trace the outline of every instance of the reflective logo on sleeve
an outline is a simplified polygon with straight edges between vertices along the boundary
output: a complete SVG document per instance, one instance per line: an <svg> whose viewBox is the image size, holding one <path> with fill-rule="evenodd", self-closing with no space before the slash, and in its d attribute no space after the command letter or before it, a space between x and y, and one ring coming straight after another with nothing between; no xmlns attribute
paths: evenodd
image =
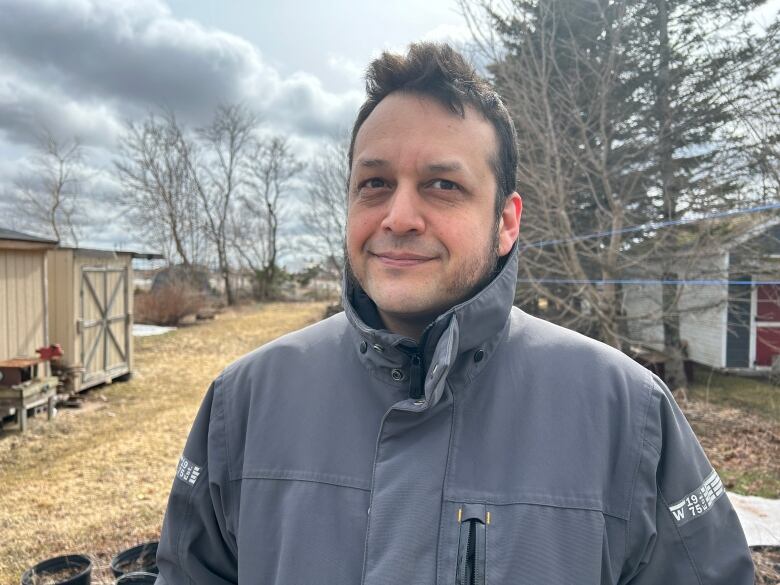
<svg viewBox="0 0 780 585"><path fill-rule="evenodd" d="M194 464L182 455L180 459L177 471L176 478L189 485L194 486L201 472L201 467Z"/></svg>
<svg viewBox="0 0 780 585"><path fill-rule="evenodd" d="M681 526L703 515L710 510L714 504L725 492L722 482L717 473L713 470L712 472L697 489L690 493L681 500L669 507L669 509L672 514L677 525Z"/></svg>

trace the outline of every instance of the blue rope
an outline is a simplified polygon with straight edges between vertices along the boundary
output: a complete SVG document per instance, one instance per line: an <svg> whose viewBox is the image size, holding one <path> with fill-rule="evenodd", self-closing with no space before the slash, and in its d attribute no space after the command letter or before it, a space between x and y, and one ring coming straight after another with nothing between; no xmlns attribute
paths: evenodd
<svg viewBox="0 0 780 585"><path fill-rule="evenodd" d="M646 284L673 285L683 285L687 284L711 286L728 285L745 285L749 286L760 285L780 285L780 280L762 281L740 280L713 279L709 280L702 279L680 280L640 279L604 279L600 280L590 279L566 279L544 278L531 279L527 278L518 278L517 282L526 283L563 284Z"/></svg>
<svg viewBox="0 0 780 585"><path fill-rule="evenodd" d="M540 241L533 243L519 246L521 250L531 248L539 248L551 245L580 241L608 236L615 234L631 233L641 231L652 230L675 225L683 225L705 220L716 219L738 215L780 209L780 203L770 204L750 208L726 211L696 218L688 218L658 222L653 222L635 226L631 226L614 231L610 230L581 235L570 238Z"/></svg>

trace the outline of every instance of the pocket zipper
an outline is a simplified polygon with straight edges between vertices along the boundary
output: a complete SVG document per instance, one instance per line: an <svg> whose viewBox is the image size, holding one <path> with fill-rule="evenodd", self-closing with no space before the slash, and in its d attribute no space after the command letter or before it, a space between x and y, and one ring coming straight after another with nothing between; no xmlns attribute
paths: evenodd
<svg viewBox="0 0 780 585"><path fill-rule="evenodd" d="M486 523L477 517L463 518L463 508L458 511L458 519L460 524L457 565L456 585L485 585L485 579L486 561L485 557L486 545ZM485 520L489 523L489 512Z"/></svg>

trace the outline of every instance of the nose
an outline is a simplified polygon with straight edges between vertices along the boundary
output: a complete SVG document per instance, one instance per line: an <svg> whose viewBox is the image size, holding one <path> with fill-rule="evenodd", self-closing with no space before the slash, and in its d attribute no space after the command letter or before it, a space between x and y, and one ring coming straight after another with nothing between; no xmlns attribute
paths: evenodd
<svg viewBox="0 0 780 585"><path fill-rule="evenodd" d="M389 201L387 210L381 225L382 229L398 234L406 234L412 232L422 233L425 228L425 222L420 207L422 202L414 186L399 184Z"/></svg>

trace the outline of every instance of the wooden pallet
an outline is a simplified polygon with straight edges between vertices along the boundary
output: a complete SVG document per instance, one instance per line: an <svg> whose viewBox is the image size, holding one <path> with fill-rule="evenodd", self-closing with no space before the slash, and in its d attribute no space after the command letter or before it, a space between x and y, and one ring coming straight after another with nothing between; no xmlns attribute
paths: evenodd
<svg viewBox="0 0 780 585"><path fill-rule="evenodd" d="M47 405L47 417L50 421L54 415L54 406L59 380L56 376L35 379L12 386L0 386L0 411L7 408L15 408L21 431L25 432L27 428L27 410L38 406Z"/></svg>

